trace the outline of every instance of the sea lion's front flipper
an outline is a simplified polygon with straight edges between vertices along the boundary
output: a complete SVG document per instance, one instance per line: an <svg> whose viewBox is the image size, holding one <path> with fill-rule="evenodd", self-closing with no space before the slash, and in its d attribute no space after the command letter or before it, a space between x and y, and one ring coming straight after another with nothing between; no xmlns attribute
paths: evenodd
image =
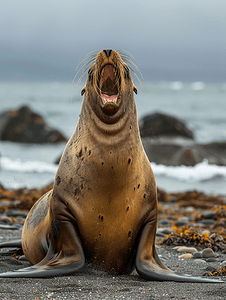
<svg viewBox="0 0 226 300"><path fill-rule="evenodd" d="M155 249L155 244L154 246L156 227L156 220L151 221L145 225L141 235L136 258L136 269L139 275L143 278L147 280L158 281L178 281L182 282L217 283L224 283L224 281L205 278L199 277L195 277L187 275L179 275L175 273L163 265L159 258Z"/></svg>
<svg viewBox="0 0 226 300"><path fill-rule="evenodd" d="M82 269L84 265L85 262L84 255L81 260L75 261L75 257L70 257L72 258L66 257L58 257L61 255L56 254L52 256L51 251L50 251L44 259L39 264L22 269L17 270L15 271L11 271L3 273L0 273L0 277L11 278L16 278L20 277L24 278L26 277L30 278L49 277L61 276L73 273L78 271ZM51 254L52 257L49 261L48 258Z"/></svg>
<svg viewBox="0 0 226 300"><path fill-rule="evenodd" d="M66 219L60 222L56 221L52 221L51 226L51 232L49 237L47 237L48 250L46 256L38 263L32 266L26 268L8 272L0 273L0 277L42 277L50 277L61 276L69 274L80 271L83 267L85 263L85 259L84 254L81 243L79 239L77 231L73 223Z"/></svg>

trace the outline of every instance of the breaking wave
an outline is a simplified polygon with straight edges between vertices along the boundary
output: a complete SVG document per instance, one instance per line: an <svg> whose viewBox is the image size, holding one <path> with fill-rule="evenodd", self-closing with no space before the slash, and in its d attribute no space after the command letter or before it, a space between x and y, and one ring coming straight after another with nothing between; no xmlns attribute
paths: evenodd
<svg viewBox="0 0 226 300"><path fill-rule="evenodd" d="M155 175L164 176L176 179L180 181L190 182L201 181L205 181L210 180L216 178L221 178L226 179L226 166L219 166L210 164L209 165L207 160L204 160L204 161L195 165L194 167L181 165L182 166L173 166L157 165L156 163L152 162L151 164L153 171Z"/></svg>
<svg viewBox="0 0 226 300"><path fill-rule="evenodd" d="M58 165L40 161L23 161L19 159L13 159L6 157L2 157L0 160L0 170L7 171L26 173L51 173L55 174L57 170L58 166Z"/></svg>

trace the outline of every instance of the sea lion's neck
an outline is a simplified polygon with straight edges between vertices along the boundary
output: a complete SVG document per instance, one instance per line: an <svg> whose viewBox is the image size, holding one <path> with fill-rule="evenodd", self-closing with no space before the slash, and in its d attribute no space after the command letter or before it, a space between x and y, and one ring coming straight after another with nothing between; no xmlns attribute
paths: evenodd
<svg viewBox="0 0 226 300"><path fill-rule="evenodd" d="M90 140L99 145L110 145L114 144L114 147L119 146L126 141L127 142L135 136L139 137L139 131L135 104L129 109L125 109L121 112L119 117L117 117L117 121L109 124L101 120L93 110L90 104L86 102L86 105L82 107L80 122L80 126L83 133L89 136ZM134 136L134 131L136 133Z"/></svg>

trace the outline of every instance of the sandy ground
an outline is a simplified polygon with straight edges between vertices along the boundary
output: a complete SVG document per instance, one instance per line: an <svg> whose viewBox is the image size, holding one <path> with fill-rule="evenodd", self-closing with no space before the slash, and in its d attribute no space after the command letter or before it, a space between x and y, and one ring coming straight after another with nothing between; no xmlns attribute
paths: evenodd
<svg viewBox="0 0 226 300"><path fill-rule="evenodd" d="M226 277L221 277L225 282L225 284L193 283L159 282L149 282L142 279L135 270L131 275L118 276L110 274L92 269L90 266L86 266L83 272L73 275L53 278L41 279L26 279L22 278L14 279L6 279L0 278L1 289L0 290L0 299L29 299L33 300L50 299L145 299L149 300L162 299L181 299L192 300L203 299L207 300L220 299L226 299ZM191 274L196 276L200 276L205 273L212 271L213 267L219 270L220 265L220 261L226 260L226 254L219 253L218 261L213 263L199 263L194 260L188 259L183 260L178 258L179 254L170 246L158 246L158 252L165 265L177 272L183 274ZM0 257L0 271L3 272L28 266L30 264L25 261L19 261L5 255ZM1 241L19 239L22 230L16 230L12 231L6 230L0 230Z"/></svg>

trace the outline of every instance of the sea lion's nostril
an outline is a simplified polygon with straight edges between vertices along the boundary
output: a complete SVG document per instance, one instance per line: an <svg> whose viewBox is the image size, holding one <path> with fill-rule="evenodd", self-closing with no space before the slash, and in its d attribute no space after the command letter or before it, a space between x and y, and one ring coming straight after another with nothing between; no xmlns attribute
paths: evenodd
<svg viewBox="0 0 226 300"><path fill-rule="evenodd" d="M112 50L108 49L109 50L103 50L105 53L108 59L110 57Z"/></svg>

